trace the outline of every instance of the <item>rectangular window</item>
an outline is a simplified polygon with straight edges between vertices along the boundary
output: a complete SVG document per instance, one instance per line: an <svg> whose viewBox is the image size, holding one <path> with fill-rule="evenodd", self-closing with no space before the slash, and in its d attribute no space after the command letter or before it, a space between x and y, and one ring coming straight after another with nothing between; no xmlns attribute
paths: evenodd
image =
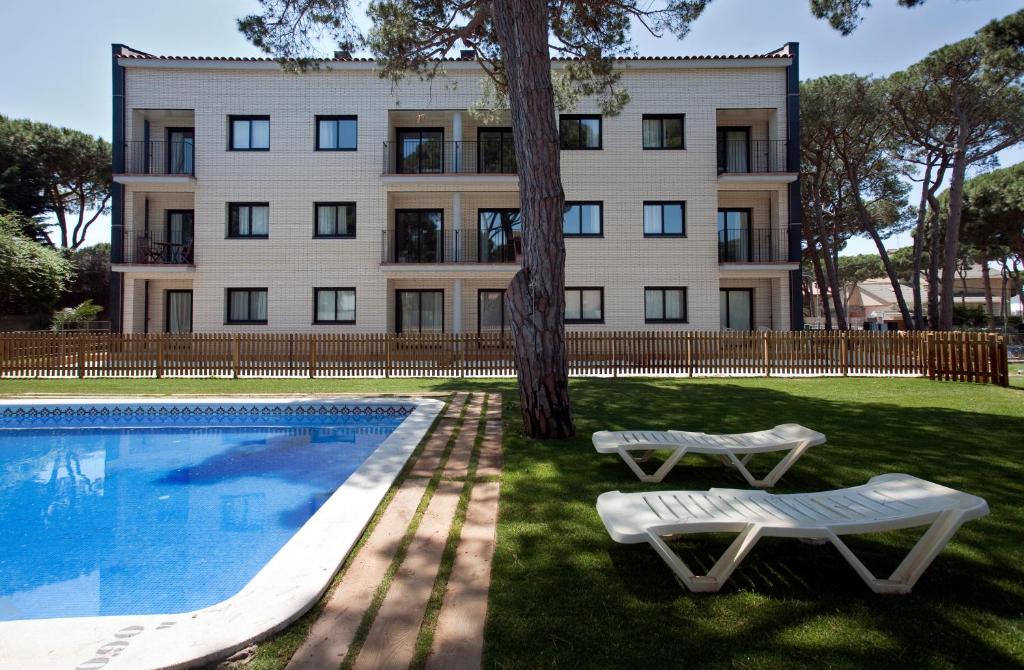
<svg viewBox="0 0 1024 670"><path fill-rule="evenodd" d="M192 302L193 294L192 290L180 290L174 289L165 291L165 333L192 333Z"/></svg>
<svg viewBox="0 0 1024 670"><path fill-rule="evenodd" d="M269 203L229 203L228 238L267 238L269 234Z"/></svg>
<svg viewBox="0 0 1024 670"><path fill-rule="evenodd" d="M439 290L400 290L396 291L396 333L436 333L443 332L443 308L444 302L443 291Z"/></svg>
<svg viewBox="0 0 1024 670"><path fill-rule="evenodd" d="M329 202L327 203L314 203L314 237L321 238L356 238L356 204L352 202Z"/></svg>
<svg viewBox="0 0 1024 670"><path fill-rule="evenodd" d="M521 245L522 223L519 209L482 209L478 211L479 229L479 240L478 261L482 263L504 263L515 262L518 256L521 256Z"/></svg>
<svg viewBox="0 0 1024 670"><path fill-rule="evenodd" d="M357 147L357 116L316 116L316 138L315 149L321 151L355 151Z"/></svg>
<svg viewBox="0 0 1024 670"><path fill-rule="evenodd" d="M405 174L434 173L444 173L444 134L442 128L396 129L396 158L397 172Z"/></svg>
<svg viewBox="0 0 1024 670"><path fill-rule="evenodd" d="M512 174L517 172L512 130L508 128L481 128L478 132L478 172L483 173Z"/></svg>
<svg viewBox="0 0 1024 670"><path fill-rule="evenodd" d="M750 127L721 127L716 129L717 153L718 173L748 173L750 169L751 156Z"/></svg>
<svg viewBox="0 0 1024 670"><path fill-rule="evenodd" d="M505 299L505 291L498 289L481 289L478 293L478 332L484 334L488 333L505 334L509 321Z"/></svg>
<svg viewBox="0 0 1024 670"><path fill-rule="evenodd" d="M268 288L232 288L227 290L227 303L226 324L266 324L268 309Z"/></svg>
<svg viewBox="0 0 1024 670"><path fill-rule="evenodd" d="M356 320L356 288L314 288L314 324L354 324Z"/></svg>
<svg viewBox="0 0 1024 670"><path fill-rule="evenodd" d="M646 201L643 206L643 231L645 237L676 236L680 237L685 236L685 203L680 201L669 202L657 201Z"/></svg>
<svg viewBox="0 0 1024 670"><path fill-rule="evenodd" d="M644 114L642 118L642 127L643 149L684 149L684 115L648 115Z"/></svg>
<svg viewBox="0 0 1024 670"><path fill-rule="evenodd" d="M603 288L595 288L586 287L582 288L565 288L566 301L565 312L565 323L604 323L603 302Z"/></svg>
<svg viewBox="0 0 1024 670"><path fill-rule="evenodd" d="M443 210L402 209L395 212L394 258L396 263L437 263L444 262L444 235Z"/></svg>
<svg viewBox="0 0 1024 670"><path fill-rule="evenodd" d="M567 237L599 237L603 235L603 202L572 202L566 201L563 219L563 234Z"/></svg>
<svg viewBox="0 0 1024 670"><path fill-rule="evenodd" d="M751 262L753 254L751 220L751 209L719 209L717 223L719 255L719 262Z"/></svg>
<svg viewBox="0 0 1024 670"><path fill-rule="evenodd" d="M687 323L687 291L685 287L646 287L644 291L645 317L645 323Z"/></svg>
<svg viewBox="0 0 1024 670"><path fill-rule="evenodd" d="M570 115L562 114L559 119L559 126L560 148L564 150L594 150L602 148L602 117L598 115Z"/></svg>
<svg viewBox="0 0 1024 670"><path fill-rule="evenodd" d="M724 330L730 330L749 331L753 330L753 289L746 288L742 289L720 289L720 327Z"/></svg>
<svg viewBox="0 0 1024 670"><path fill-rule="evenodd" d="M230 132L229 149L235 151L264 151L270 149L270 116L229 116Z"/></svg>

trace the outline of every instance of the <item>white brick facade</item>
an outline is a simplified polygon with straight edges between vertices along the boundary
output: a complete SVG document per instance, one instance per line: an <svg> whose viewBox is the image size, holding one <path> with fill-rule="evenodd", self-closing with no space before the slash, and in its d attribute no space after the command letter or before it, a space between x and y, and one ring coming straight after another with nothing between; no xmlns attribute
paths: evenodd
<svg viewBox="0 0 1024 670"><path fill-rule="evenodd" d="M476 331L478 289L503 289L515 271L515 265L462 264L382 265L384 232L394 227L395 208L434 208L444 210L445 230L476 230L478 209L517 207L516 178L474 174L410 176L399 180L384 176L384 141L394 142L395 127L443 127L449 141L461 121L461 139L475 142L480 123L466 111L478 98L480 74L471 63L454 63L446 80L422 82L410 77L395 90L365 62L329 63L326 69L299 75L282 72L272 63L120 58L124 71L124 139L134 142L165 139L165 127L195 127L195 178L122 175L125 249L134 244L130 236L164 224L167 209L194 209L194 266L174 267L134 262L115 263L123 282L121 312L125 332L166 330L165 290L192 289L194 332L382 332L395 330L395 290L407 288L443 289L445 331ZM572 328L620 330L667 329L718 330L720 288L749 288L754 290L754 328L789 329L789 273L796 264L719 264L717 211L721 206L751 209L751 228L785 231L790 224L788 187L795 174L718 175L716 127L746 126L752 140L787 140L787 58L693 61L625 61L622 83L633 99L620 115L602 119L602 150L561 152L565 199L603 202L603 237L567 239L566 285L604 287L604 322ZM687 323L666 325L645 323L644 286L687 287ZM357 321L351 325L314 325L314 287L355 287ZM354 239L314 239L314 202L356 202L358 231ZM643 150L640 120L644 114L685 114L685 150ZM650 238L643 235L643 202L660 200L686 202L685 238ZM334 152L314 151L316 115L357 115L358 150ZM267 239L228 239L228 202L268 202L271 212ZM268 288L267 324L226 324L226 290L240 287ZM270 151L229 151L229 115L269 115ZM584 101L575 113L598 113L594 101Z"/></svg>

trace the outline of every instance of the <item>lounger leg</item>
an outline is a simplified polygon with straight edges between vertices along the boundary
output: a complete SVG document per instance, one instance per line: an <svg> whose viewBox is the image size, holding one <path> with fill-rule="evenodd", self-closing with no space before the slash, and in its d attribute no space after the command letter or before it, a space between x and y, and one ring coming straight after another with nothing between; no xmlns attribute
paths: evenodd
<svg viewBox="0 0 1024 670"><path fill-rule="evenodd" d="M880 594L908 594L926 569L943 549L963 523L963 515L957 511L951 510L941 514L929 527L888 579L880 579L874 576L839 537L832 533L830 540L872 590Z"/></svg>
<svg viewBox="0 0 1024 670"><path fill-rule="evenodd" d="M649 531L649 542L687 589L693 592L717 592L760 539L762 531L760 526L751 524L740 533L705 576L695 575L654 529Z"/></svg>
<svg viewBox="0 0 1024 670"><path fill-rule="evenodd" d="M661 482L668 473L685 454L687 450L686 446L677 447L666 461L652 474L648 475L640 466L637 461L626 447L620 446L616 449L621 457L642 482L649 483L656 483ZM642 451L650 452L646 448Z"/></svg>
<svg viewBox="0 0 1024 670"><path fill-rule="evenodd" d="M752 475L746 465L750 461L751 455L746 456L741 460L733 452L726 455L730 462L741 474L750 485L759 488L767 488L775 485L795 463L810 447L810 443L804 442L789 451L764 478L758 479Z"/></svg>

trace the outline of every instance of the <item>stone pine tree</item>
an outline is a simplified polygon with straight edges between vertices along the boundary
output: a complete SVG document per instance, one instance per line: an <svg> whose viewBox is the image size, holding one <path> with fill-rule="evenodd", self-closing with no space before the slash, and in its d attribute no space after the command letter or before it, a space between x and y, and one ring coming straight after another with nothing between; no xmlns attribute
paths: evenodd
<svg viewBox="0 0 1024 670"><path fill-rule="evenodd" d="M561 106L572 106L580 96L595 96L605 114L615 114L629 101L628 93L619 86L620 72L613 59L633 52L629 35L633 26L659 37L666 32L682 38L711 0L370 0L366 12L373 26L364 37L356 26L355 13L361 5L350 0L259 0L260 12L240 19L238 28L257 48L278 58L287 69L300 70L318 65L313 59L327 40L344 47L366 46L377 59L382 76L396 80L411 72L427 78L443 75L443 58L460 44L474 50L486 76L489 107L507 106L510 111L520 186L520 210L524 224L522 269L513 279L507 291L524 426L529 436L544 438L568 437L574 434L568 391L564 328L564 246L562 236L564 198L560 178L558 131L555 122L556 97ZM845 34L855 27L867 0L810 0L811 11ZM552 75L552 56L568 58ZM897 0L902 5L917 4L917 0Z"/></svg>

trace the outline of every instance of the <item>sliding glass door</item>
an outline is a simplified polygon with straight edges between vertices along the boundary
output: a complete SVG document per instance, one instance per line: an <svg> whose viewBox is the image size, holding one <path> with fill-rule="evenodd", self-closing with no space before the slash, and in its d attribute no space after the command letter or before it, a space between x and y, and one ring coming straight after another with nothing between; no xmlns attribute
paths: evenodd
<svg viewBox="0 0 1024 670"><path fill-rule="evenodd" d="M443 331L443 315L444 299L442 290L397 290L396 295L396 333L438 333Z"/></svg>
<svg viewBox="0 0 1024 670"><path fill-rule="evenodd" d="M192 304L193 292L189 290L166 290L166 298L165 331L169 333L192 333Z"/></svg>
<svg viewBox="0 0 1024 670"><path fill-rule="evenodd" d="M748 331L753 330L753 289L720 289L720 326L722 330L729 330Z"/></svg>

